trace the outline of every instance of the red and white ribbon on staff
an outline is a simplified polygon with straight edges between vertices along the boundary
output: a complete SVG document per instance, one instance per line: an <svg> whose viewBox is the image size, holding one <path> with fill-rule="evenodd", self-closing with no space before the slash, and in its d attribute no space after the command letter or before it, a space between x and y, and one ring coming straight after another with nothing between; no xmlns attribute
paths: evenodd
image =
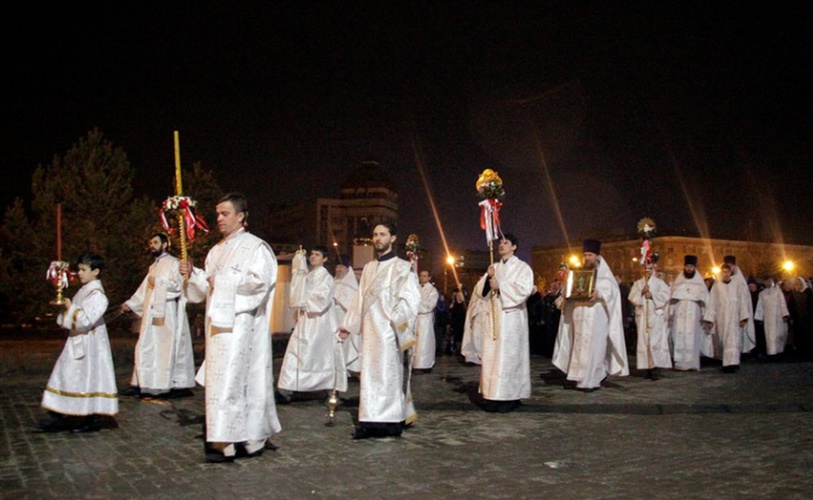
<svg viewBox="0 0 813 500"><path fill-rule="evenodd" d="M487 198L478 203L481 207L480 222L480 227L485 231L487 243L496 239L504 237L501 228L499 215L499 211L502 206L502 202L495 198Z"/></svg>

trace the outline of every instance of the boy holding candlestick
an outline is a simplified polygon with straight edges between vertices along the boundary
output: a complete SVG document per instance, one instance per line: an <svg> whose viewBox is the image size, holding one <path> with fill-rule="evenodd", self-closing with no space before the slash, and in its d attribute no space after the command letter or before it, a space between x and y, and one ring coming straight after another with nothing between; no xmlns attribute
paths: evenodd
<svg viewBox="0 0 813 500"><path fill-rule="evenodd" d="M48 412L48 416L37 424L41 432L56 432L64 430L75 432L93 432L101 430L101 415L114 416L118 411L118 404L115 375L110 344L103 316L108 306L108 301L101 283L98 278L104 263L99 255L88 253L79 258L77 275L83 285L72 300L66 299L63 305L64 309L57 318L57 323L70 332L65 346L53 370L43 394L42 405ZM69 425L67 415L84 417L78 425Z"/></svg>

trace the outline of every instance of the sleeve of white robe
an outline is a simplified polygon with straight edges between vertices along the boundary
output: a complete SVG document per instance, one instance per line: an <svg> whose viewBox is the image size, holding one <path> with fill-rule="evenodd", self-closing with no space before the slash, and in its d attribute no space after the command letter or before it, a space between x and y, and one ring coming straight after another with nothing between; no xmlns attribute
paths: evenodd
<svg viewBox="0 0 813 500"><path fill-rule="evenodd" d="M276 282L277 272L276 260L269 248L264 245L260 245L248 264L248 268L240 280L236 287L235 314L250 312L256 309Z"/></svg>
<svg viewBox="0 0 813 500"><path fill-rule="evenodd" d="M145 276L145 277L136 291L125 303L130 310L139 317L142 317L143 313L143 308L148 288L148 281L149 275Z"/></svg>
<svg viewBox="0 0 813 500"><path fill-rule="evenodd" d="M652 298L657 314L663 314L666 312L670 297L670 290L668 286L660 280L657 280L651 290Z"/></svg>
<svg viewBox="0 0 813 500"><path fill-rule="evenodd" d="M368 265L364 267L358 288L353 298L350 302L342 323L339 327L353 334L360 334L361 322L361 316L363 304L363 292L366 288L368 279L367 274Z"/></svg>
<svg viewBox="0 0 813 500"><path fill-rule="evenodd" d="M323 314L333 303L333 279L327 271L321 270L325 272L314 272L312 277L311 288L307 293L306 312L310 314Z"/></svg>
<svg viewBox="0 0 813 500"><path fill-rule="evenodd" d="M429 291L425 297L422 294L419 309L419 313L425 314L433 311L437 306L439 294L436 288L430 284L425 285L429 287Z"/></svg>
<svg viewBox="0 0 813 500"><path fill-rule="evenodd" d="M763 293L761 292L758 296L757 305L754 314L754 321L763 321L764 315L764 306Z"/></svg>
<svg viewBox="0 0 813 500"><path fill-rule="evenodd" d="M83 301L81 305L72 303L70 308L64 313L58 316L58 321L59 325L66 329L73 331L87 332L93 329L103 316L108 306L108 300L105 294L98 291L93 291Z"/></svg>
<svg viewBox="0 0 813 500"><path fill-rule="evenodd" d="M515 276L510 277L499 282L499 296L503 309L511 308L519 306L526 302L533 290L534 285L533 280L533 272L529 265L522 263L519 267L518 271Z"/></svg>
<svg viewBox="0 0 813 500"><path fill-rule="evenodd" d="M173 260L170 273L158 277L156 281L156 286L162 286L166 287L166 296L167 300L173 300L180 297L183 291L183 277L180 273L179 268L180 261Z"/></svg>
<svg viewBox="0 0 813 500"><path fill-rule="evenodd" d="M635 307L639 307L643 306L644 300L642 291L643 289L642 280L636 280L631 288L628 298L629 302Z"/></svg>
<svg viewBox="0 0 813 500"><path fill-rule="evenodd" d="M209 290L208 274L200 268L193 268L193 270L189 277L187 287L187 298L190 303L200 303L206 300Z"/></svg>
<svg viewBox="0 0 813 500"><path fill-rule="evenodd" d="M409 272L401 289L397 291L396 303L392 311L388 311L390 319L399 333L409 330L414 330L421 298L418 281L415 273Z"/></svg>

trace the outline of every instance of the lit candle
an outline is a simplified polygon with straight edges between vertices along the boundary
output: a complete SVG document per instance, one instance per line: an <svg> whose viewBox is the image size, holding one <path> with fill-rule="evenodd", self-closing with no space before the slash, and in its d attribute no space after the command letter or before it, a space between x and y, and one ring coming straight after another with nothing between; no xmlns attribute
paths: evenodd
<svg viewBox="0 0 813 500"><path fill-rule="evenodd" d="M57 242L57 261L62 261L62 256L61 233L61 204L56 204L56 220Z"/></svg>
<svg viewBox="0 0 813 500"><path fill-rule="evenodd" d="M178 131L174 131L174 149L175 153L176 185L176 196L183 196L182 182L181 169L180 154L179 139L179 135Z"/></svg>

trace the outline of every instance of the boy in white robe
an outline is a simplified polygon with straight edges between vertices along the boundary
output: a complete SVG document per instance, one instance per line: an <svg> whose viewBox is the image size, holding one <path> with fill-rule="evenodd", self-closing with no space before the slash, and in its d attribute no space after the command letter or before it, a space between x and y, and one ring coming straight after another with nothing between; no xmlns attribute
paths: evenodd
<svg viewBox="0 0 813 500"><path fill-rule="evenodd" d="M53 432L64 430L75 432L96 432L102 428L101 415L114 416L118 411L118 404L115 375L110 345L104 318L108 303L103 287L98 278L104 263L101 257L90 252L79 258L77 275L83 285L72 300L65 298L64 309L57 318L57 324L70 332L65 346L50 376L42 398L42 405L50 414L37 425L41 432ZM66 416L84 416L79 426L68 426Z"/></svg>
<svg viewBox="0 0 813 500"><path fill-rule="evenodd" d="M754 316L755 320L763 323L766 341L766 349L769 361L777 358L775 357L784 352L788 335L789 312L784 294L773 278L767 277L764 281L765 289L760 292Z"/></svg>
<svg viewBox="0 0 813 500"><path fill-rule="evenodd" d="M413 370L419 370L429 373L435 364L436 344L434 322L435 324L435 316L434 312L438 302L438 291L430 282L431 276L428 270L422 270L419 274L419 279L421 299L415 328L416 340L413 357Z"/></svg>
<svg viewBox="0 0 813 500"><path fill-rule="evenodd" d="M347 261L343 255L340 259L340 263L336 265L334 281L335 286L334 293L334 299L336 306L334 309L337 317L337 324L342 324L345 315L356 295L358 290L358 281L353 268L345 265ZM361 365L360 355L361 351L361 336L354 335L343 341L344 357L347 370L356 374L360 371Z"/></svg>
<svg viewBox="0 0 813 500"><path fill-rule="evenodd" d="M334 352L339 340L336 334L338 324L334 308L334 280L324 266L328 259L328 249L323 246L316 246L310 251L309 260L311 268L306 277L305 292L306 300L304 308L296 311L297 322L293 332L289 339L279 375L277 403L289 403L293 392L327 391L335 388L337 384L334 364ZM337 385L346 388L346 372L342 370L341 376L345 376L345 383Z"/></svg>

